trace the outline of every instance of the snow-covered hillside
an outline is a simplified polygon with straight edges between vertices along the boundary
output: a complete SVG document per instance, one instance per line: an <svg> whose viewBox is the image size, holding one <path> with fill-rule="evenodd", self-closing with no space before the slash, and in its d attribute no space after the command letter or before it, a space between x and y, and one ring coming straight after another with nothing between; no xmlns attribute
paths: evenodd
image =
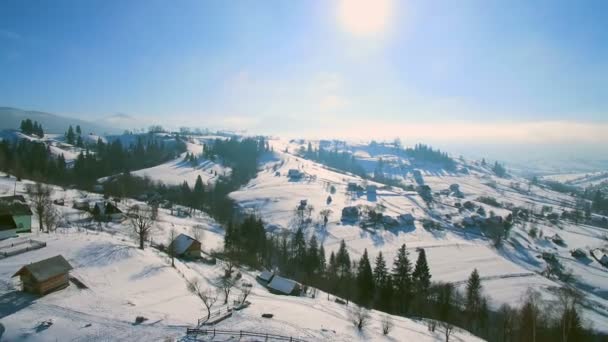
<svg viewBox="0 0 608 342"><path fill-rule="evenodd" d="M580 248L589 251L606 247L606 231L602 228L578 224L563 220L555 225L545 218L535 218L530 222L515 224L511 231L511 237L497 250L489 239L482 236L478 228L462 228L461 224L465 219L478 217L477 211L459 209L467 200L484 209L487 216L494 215L505 217L516 207L540 211L544 205L556 213L570 209L576 200L570 196L533 185L518 177L500 178L493 175L489 168L474 162L461 160L457 161L457 169L466 169L466 172L447 171L437 167L417 168L424 184L429 186L434 194L434 203L429 209L418 193L389 187L337 171L289 153L276 152L275 157L265 161L257 177L231 196L245 211L258 213L268 225L270 231L295 229L296 209L304 199L313 209L307 235L316 234L328 253L337 249L341 240L345 240L350 253L358 259L366 248L372 257L381 251L387 260L392 260L399 247L405 242L412 255L419 248L425 248L434 280L464 283L475 267L481 273L485 293L489 295L495 308L504 303L514 304L520 302L528 288L539 290L548 301L554 300L553 290L562 284L560 280L542 274L547 264L541 257L543 252L555 253L565 267L574 274L576 284L586 295L584 318L597 329L608 331L608 270L591 258L584 260L575 259L569 254L573 249ZM342 208L349 206L376 208L381 207L385 216L396 217L403 214L410 214L416 219L415 224L376 229L341 219ZM357 158L364 158L369 165L365 169L373 170L380 156L385 160L392 160L404 166L399 172L404 184L418 184L408 160L385 153L377 155L351 147L358 151ZM277 140L273 142L274 151L298 151L306 143ZM375 195L365 191L348 191L348 183L363 185L377 185ZM432 220L441 225L442 229L424 229L423 220ZM323 228L321 212L327 209L332 211L327 226ZM498 199L499 207L480 202L482 196ZM289 179L289 169L299 170L304 176L298 179ZM540 237L531 238L528 231L533 226L544 234ZM551 239L556 233L565 240L564 246L556 245ZM448 190L452 184L457 184L460 192L458 197Z"/></svg>
<svg viewBox="0 0 608 342"><path fill-rule="evenodd" d="M196 164L185 160L186 153L192 153L197 157L203 152L203 144L197 141L196 143L187 143L187 152L182 153L179 157L157 166L132 172L133 176L147 177L155 181L158 181L168 185L180 185L186 180L190 186L194 186L197 178L199 175L205 184L214 183L220 176L228 176L231 172L230 168L221 165L212 161L204 159L200 159Z"/></svg>
<svg viewBox="0 0 608 342"><path fill-rule="evenodd" d="M150 247L140 251L134 242L127 223L104 223L92 231L66 221L54 234L38 233L35 222L32 234L24 234L18 239L32 239L46 243L46 247L0 260L0 321L6 329L2 340L48 341L85 340L133 341L186 340L186 328L195 326L198 319L207 315L202 302L187 289L187 282L199 278L205 288L214 289L213 284L224 271L221 259L216 265L205 264L199 261L177 262L173 269L166 255ZM272 295L254 279L257 272L241 269L243 275L237 287L244 283L253 284L253 289L248 299L250 306L234 313L232 317L216 325L216 329L243 330L297 337L309 341L391 341L398 340L435 341L443 339L441 328L429 333L425 323L393 316L394 328L389 337L382 335L380 326L381 314L373 311L368 329L359 333L350 321L347 307L328 299L327 295L319 292L315 298ZM29 296L19 291L16 278L10 278L21 266L60 254L74 267L70 274L89 288L81 289L74 285L42 297ZM193 229L203 229L203 250L207 252L221 247L223 231L205 215L196 215L191 218L177 218L161 208L153 240L159 243L167 240L170 229L192 234ZM70 220L79 217L80 211L69 208L72 201L86 199L93 201L101 199L98 195L74 190L65 190L55 187L54 199L64 199L66 206L55 206ZM14 179L2 177L0 181L0 195L11 194L14 188L18 194L24 194L26 182L18 182L16 188ZM456 331L452 338L458 341L477 341L478 339L462 331ZM119 203L119 208L125 209L136 201L128 200ZM234 288L229 303L240 295L240 289ZM138 315L147 318L142 324L134 323ZM273 313L273 319L261 318L262 313ZM11 243L10 239L0 242L0 249ZM217 304L216 309L224 306Z"/></svg>

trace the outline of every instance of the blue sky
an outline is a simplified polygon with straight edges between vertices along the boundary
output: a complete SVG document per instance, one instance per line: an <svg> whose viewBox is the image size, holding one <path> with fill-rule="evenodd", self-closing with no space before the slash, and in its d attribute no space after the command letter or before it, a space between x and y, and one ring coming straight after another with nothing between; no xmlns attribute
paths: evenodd
<svg viewBox="0 0 608 342"><path fill-rule="evenodd" d="M608 1L410 1L380 0L359 4L361 0L341 1L59 1L1 0L0 5L0 105L40 110L93 119L122 112L147 122L156 121L175 126L184 124L246 130L263 133L367 137L414 136L418 139L496 140L509 138L516 142L604 142L608 119Z"/></svg>

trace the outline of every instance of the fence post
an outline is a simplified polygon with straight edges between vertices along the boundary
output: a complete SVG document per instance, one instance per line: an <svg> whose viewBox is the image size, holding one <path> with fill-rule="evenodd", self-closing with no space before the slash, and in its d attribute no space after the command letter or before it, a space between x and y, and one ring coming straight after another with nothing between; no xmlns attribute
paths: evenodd
<svg viewBox="0 0 608 342"><path fill-rule="evenodd" d="M240 336L242 339L242 333L243 333L241 329L240 331Z"/></svg>

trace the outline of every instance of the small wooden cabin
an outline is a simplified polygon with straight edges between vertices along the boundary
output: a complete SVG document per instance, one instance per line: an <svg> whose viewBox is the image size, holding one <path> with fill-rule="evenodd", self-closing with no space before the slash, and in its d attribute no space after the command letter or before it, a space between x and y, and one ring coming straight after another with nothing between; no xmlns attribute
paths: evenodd
<svg viewBox="0 0 608 342"><path fill-rule="evenodd" d="M188 258L201 258L201 243L197 240L185 234L179 234L168 248L172 248L176 256Z"/></svg>
<svg viewBox="0 0 608 342"><path fill-rule="evenodd" d="M61 255L59 255L24 266L11 277L20 276L23 291L35 294L44 295L50 292L64 288L69 286L69 271L73 268Z"/></svg>

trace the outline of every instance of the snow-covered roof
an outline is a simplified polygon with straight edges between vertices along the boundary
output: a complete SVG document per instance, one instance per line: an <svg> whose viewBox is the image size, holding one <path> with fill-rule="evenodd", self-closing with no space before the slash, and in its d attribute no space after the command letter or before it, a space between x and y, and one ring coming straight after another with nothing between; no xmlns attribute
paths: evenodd
<svg viewBox="0 0 608 342"><path fill-rule="evenodd" d="M273 290L286 294L291 294L297 285L297 282L294 281L290 279L285 278L275 275L272 279L272 281L267 286Z"/></svg>
<svg viewBox="0 0 608 342"><path fill-rule="evenodd" d="M179 234L175 239L172 244L174 249L174 252L179 255L185 253L196 240L193 238L185 234Z"/></svg>
<svg viewBox="0 0 608 342"><path fill-rule="evenodd" d="M268 282L272 278L273 274L272 272L268 271L262 271L258 276L258 278L264 281Z"/></svg>
<svg viewBox="0 0 608 342"><path fill-rule="evenodd" d="M53 257L30 264L23 267L17 272L12 276L14 277L21 274L25 270L29 271L32 276L38 281L44 281L50 278L67 272L73 268L61 255L58 255Z"/></svg>

